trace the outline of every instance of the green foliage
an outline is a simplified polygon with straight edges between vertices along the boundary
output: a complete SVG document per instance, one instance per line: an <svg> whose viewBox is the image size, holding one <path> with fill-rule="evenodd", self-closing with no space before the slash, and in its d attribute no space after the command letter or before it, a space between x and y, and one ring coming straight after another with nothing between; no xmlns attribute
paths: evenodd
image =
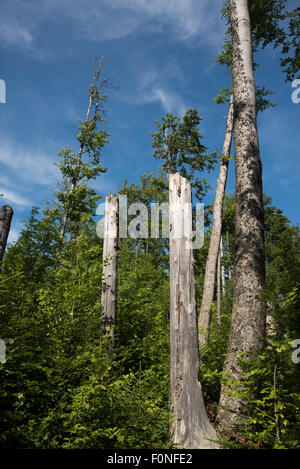
<svg viewBox="0 0 300 469"><path fill-rule="evenodd" d="M172 113L167 113L167 115L162 117L161 122L155 121L158 131L152 133L154 151L153 155L156 159L163 160L162 169L168 173L174 173L178 172L190 181L193 188L195 188L195 197L201 200L209 187L205 179L200 180L197 176L197 172L209 171L213 169L216 161L216 153L206 154L207 149L200 141L204 138L200 135L198 127L202 119L195 108L189 108L181 119Z"/></svg>
<svg viewBox="0 0 300 469"><path fill-rule="evenodd" d="M1 306L0 311L1 336L7 344L7 362L0 366L0 400L1 404L0 435L0 447L35 448L53 448L68 447L72 448L143 447L162 447L168 443L168 380L169 352L167 316L168 309L166 275L162 269L160 273L151 261L153 255L142 254L132 263L131 255L127 245L120 248L119 291L119 322L115 355L107 357L105 345L99 346L102 257L101 241L95 236L95 225L91 224L90 229L86 228L57 255L54 265L50 265L40 282L30 282L27 278L28 267L22 263L15 263L14 270L6 262L1 276L0 291ZM8 253L7 259L17 260L26 252L21 237L20 244L12 248L13 254ZM32 255L39 266L39 250Z"/></svg>
<svg viewBox="0 0 300 469"><path fill-rule="evenodd" d="M224 378L224 382L231 385L230 394L246 402L246 407L244 411L244 423L235 432L235 439L242 445L254 448L273 449L286 449L299 448L300 399L299 388L299 371L291 359L291 340L280 338L276 333L267 337L265 348L257 357L243 361L244 374L243 381L233 383L230 377Z"/></svg>
<svg viewBox="0 0 300 469"><path fill-rule="evenodd" d="M79 133L76 138L80 144L78 152L75 152L67 146L58 153L59 159L58 165L62 175L62 182L59 189L56 193L58 201L56 205L60 208L64 215L61 221L61 226L60 237L62 242L67 230L71 236L77 235L81 221L87 221L95 212L96 203L101 197L86 184L107 170L102 165L100 159L103 149L108 142L109 135L105 129L99 127L107 122L100 111L103 110L103 105L107 99L107 95L100 90L105 86L112 86L108 79L104 79L99 86L98 82L103 66L103 56L96 70L96 60L94 61L93 74L93 82L89 85L88 90L89 103L86 118L79 123Z"/></svg>
<svg viewBox="0 0 300 469"><path fill-rule="evenodd" d="M165 399L161 398L162 386L157 380L157 369L153 367L147 370L135 373L131 372L111 381L98 377L93 377L85 384L75 390L71 405L71 411L66 422L70 435L63 444L63 448L146 448L165 447L168 436L168 424L169 414Z"/></svg>
<svg viewBox="0 0 300 469"><path fill-rule="evenodd" d="M61 152L59 165L63 180L56 199L41 212L34 206L16 243L8 249L0 273L0 338L6 342L6 363L0 365L0 448L169 448L169 278L168 239L154 238L120 239L118 253L118 290L116 336L116 347L108 353L109 335L100 340L103 242L96 235L94 216L98 194L89 187L89 182L105 171L100 160L109 135L101 127L105 122L100 112L107 98L99 90L108 84L107 79L97 86L99 73L94 69L94 80L88 89L89 109L86 119L80 122L78 140L80 146L77 153L66 146ZM238 429L232 441L223 443L229 447L266 448L299 448L299 379L300 367L291 360L293 340L300 337L299 311L300 245L299 228L291 225L280 209L271 205L271 197L265 197L266 298L271 324L264 348L257 356L250 356L243 364L245 377L241 383L233 383L231 392L246 402L245 425ZM199 173L213 169L217 154L207 154L198 128L201 120L196 109L190 108L182 119L170 113L155 123L158 130L152 134L154 156L163 162L158 175L143 174L137 184L124 183L118 193L128 196L128 203L141 202L146 205L150 221L151 204L168 201L167 173L178 171L191 182L199 199L203 197L208 186L205 179L199 179ZM226 284L218 320L216 301L212 305L209 342L201 351L199 375L210 420L215 418L222 380L229 380L222 372L228 344L233 298L233 281L231 277L234 261L235 231L235 197L228 193L223 200L222 227ZM257 6L255 25L256 43L265 45L275 39L280 24L283 1L267 2L275 16L273 21L261 3L252 1L251 7ZM201 303L204 273L210 238L212 205L205 210L205 237L203 249L195 251L197 302ZM290 20L291 43L286 43L286 54L298 47L294 39L299 26L296 11L285 18ZM258 111L269 107L269 90L257 90ZM231 90L224 88L214 101L222 103L228 101ZM297 61L286 61L290 73L294 73ZM266 33L259 27L263 18L267 21Z"/></svg>
<svg viewBox="0 0 300 469"><path fill-rule="evenodd" d="M299 53L300 45L299 41L300 35L300 8L298 7L290 11L286 9L287 0L249 0L249 6L252 34L253 52L258 51L260 47L264 49L267 45L272 44L274 48L280 47L282 56L280 60L281 65L286 76L287 81L299 77L300 62L299 57ZM226 0L222 9L222 16L226 19L228 27L227 28L222 49L217 59L217 62L230 68L232 52L231 45L231 33L230 20L229 1Z"/></svg>
<svg viewBox="0 0 300 469"><path fill-rule="evenodd" d="M256 86L256 109L257 113L262 112L271 107L275 107L276 105L272 103L268 98L268 96L275 94L270 90L263 87ZM233 91L227 87L223 87L218 94L212 101L218 104L222 104L230 102L230 97Z"/></svg>
<svg viewBox="0 0 300 469"><path fill-rule="evenodd" d="M200 379L210 418L213 420L215 416L220 392L222 372L226 355L230 328L233 293L233 283L229 279L226 284L226 290L225 294L222 298L221 305L221 310L220 325L218 321L216 302L213 303L211 310L210 332L209 341L206 345L201 348L200 375Z"/></svg>

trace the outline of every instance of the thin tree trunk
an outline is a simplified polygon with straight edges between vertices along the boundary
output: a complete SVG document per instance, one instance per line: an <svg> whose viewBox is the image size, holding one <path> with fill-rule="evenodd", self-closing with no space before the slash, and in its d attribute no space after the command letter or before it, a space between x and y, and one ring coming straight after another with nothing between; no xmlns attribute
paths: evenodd
<svg viewBox="0 0 300 469"><path fill-rule="evenodd" d="M209 250L206 265L202 301L198 320L199 336L199 340L200 346L204 345L209 340L209 333L210 311L214 296L217 261L220 243L222 226L222 205L225 192L227 177L230 151L231 147L233 126L233 100L231 96L229 107L224 140L222 154L220 163L219 174L215 197L213 213L213 222Z"/></svg>
<svg viewBox="0 0 300 469"><path fill-rule="evenodd" d="M263 294L265 275L264 236L264 215L262 197L262 172L256 124L256 105L252 55L251 27L247 0L231 0L232 56L233 89L234 101L234 128L236 183L236 213L235 240L234 297L231 328L227 356L225 362L224 370L234 381L240 381L243 377L243 372L238 361L242 354L255 352L261 349L265 334L265 322ZM230 387L222 385L218 418L221 432L228 432L237 424L242 423L243 403L238 397L233 397L226 392Z"/></svg>
<svg viewBox="0 0 300 469"><path fill-rule="evenodd" d="M217 436L208 419L203 398L201 385L198 378L199 368L196 309L194 263L192 241L192 216L191 187L187 180L177 173L169 176L169 204L170 226L170 357L170 407L174 419L171 426L171 432L173 443L183 448L201 448L205 449L218 447L215 443L208 439L216 440Z"/></svg>
<svg viewBox="0 0 300 469"><path fill-rule="evenodd" d="M93 90L96 90L96 85L100 75L101 71L103 68L104 56L102 56L99 62L97 69L96 68L96 59L94 60L93 67L93 74L94 78L93 85ZM66 211L64 214L60 232L60 241L62 242L65 234L69 216L69 213ZM78 171L81 164L83 151L85 146L85 142L82 142L79 149L77 156L76 164L76 168ZM92 106L94 101L94 97L92 92L90 92L89 99L89 103L85 120L87 123L90 119L90 114ZM72 193L76 187L78 181L78 177L74 176L71 186L70 191ZM95 114L97 111L97 107L96 105Z"/></svg>
<svg viewBox="0 0 300 469"><path fill-rule="evenodd" d="M221 250L219 250L217 265L217 315L218 325L222 324L221 323Z"/></svg>
<svg viewBox="0 0 300 469"><path fill-rule="evenodd" d="M222 292L222 296L226 295L225 294L225 285L226 287L225 278L225 269L223 263L223 242L222 237L221 235L220 242L220 255L221 273L221 278Z"/></svg>
<svg viewBox="0 0 300 469"><path fill-rule="evenodd" d="M11 224L11 222L13 215L13 210L9 205L5 205L1 207L0 212L0 263L3 259L4 255Z"/></svg>
<svg viewBox="0 0 300 469"><path fill-rule="evenodd" d="M232 277L231 270L231 266L229 262L230 260L230 248L229 237L229 233L227 230L226 235L226 247L228 262L228 278L230 281Z"/></svg>
<svg viewBox="0 0 300 469"><path fill-rule="evenodd" d="M101 304L101 310L102 314L101 319L101 336L107 333L111 336L113 346L115 342L116 311L117 289L117 260L118 238L118 223L119 215L118 198L112 195L106 197L105 208L104 233L103 252L103 270L102 279L103 277Z"/></svg>

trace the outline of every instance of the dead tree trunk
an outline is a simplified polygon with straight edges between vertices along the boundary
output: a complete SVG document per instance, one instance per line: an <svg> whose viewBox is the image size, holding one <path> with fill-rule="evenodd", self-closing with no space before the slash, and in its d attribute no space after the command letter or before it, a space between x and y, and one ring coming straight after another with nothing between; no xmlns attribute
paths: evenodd
<svg viewBox="0 0 300 469"><path fill-rule="evenodd" d="M248 0L230 0L232 39L232 66L234 109L234 131L236 182L236 213L235 236L234 296L231 327L227 356L225 362L224 371L236 382L243 380L243 372L239 362L242 355L249 354L257 351L262 347L265 333L265 321L263 293L265 274L264 241L264 214L262 196L262 172L256 123L256 101L253 68L251 29L248 4ZM220 410L218 416L221 432L228 432L237 424L242 422L241 416L244 404L240 398L234 397L228 393L228 386L223 385L221 389L220 402Z"/></svg>
<svg viewBox="0 0 300 469"><path fill-rule="evenodd" d="M231 98L228 113L223 147L220 164L219 174L215 197L213 213L213 223L208 255L206 263L202 301L198 320L199 332L199 341L201 347L203 345L208 342L209 334L210 311L214 296L217 261L219 251L222 226L222 206L225 190L227 178L229 159L231 146L233 126L233 111L232 96Z"/></svg>
<svg viewBox="0 0 300 469"><path fill-rule="evenodd" d="M3 259L4 255L11 224L11 222L13 215L13 210L9 205L5 205L1 207L0 212L0 263Z"/></svg>
<svg viewBox="0 0 300 469"><path fill-rule="evenodd" d="M216 434L208 419L203 398L201 385L198 378L199 366L196 309L195 283L192 234L192 214L191 187L187 180L177 173L169 176L169 205L170 227L170 358L170 406L174 420L171 426L172 441L181 448L200 448L207 449L217 447L216 443L208 440L217 440Z"/></svg>
<svg viewBox="0 0 300 469"><path fill-rule="evenodd" d="M103 253L102 293L101 302L101 337L108 332L112 339L112 345L114 345L115 339L116 310L117 290L117 260L118 238L118 231L119 209L118 198L115 196L111 195L106 197L105 206L104 232Z"/></svg>

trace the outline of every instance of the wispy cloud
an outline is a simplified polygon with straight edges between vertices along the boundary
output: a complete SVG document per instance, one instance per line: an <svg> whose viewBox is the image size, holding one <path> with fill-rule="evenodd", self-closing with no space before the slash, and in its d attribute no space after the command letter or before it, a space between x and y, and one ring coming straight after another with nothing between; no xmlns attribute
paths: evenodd
<svg viewBox="0 0 300 469"><path fill-rule="evenodd" d="M155 87L148 90L146 90L137 98L137 102L142 103L160 102L163 108L167 112L173 112L182 116L185 112L187 108L181 96L169 90L159 87Z"/></svg>
<svg viewBox="0 0 300 469"><path fill-rule="evenodd" d="M84 0L39 0L39 3L35 0L4 0L2 3L0 23L0 38L5 45L15 45L27 49L38 48L39 44L37 40L41 31L46 23L58 24L62 21L68 23L68 32L75 35L94 41L98 41L119 39L140 31L145 32L168 32L173 39L186 41L197 37L198 41L213 45L220 43L224 30L220 16L221 0L166 0Z"/></svg>
<svg viewBox="0 0 300 469"><path fill-rule="evenodd" d="M1 139L0 163L9 170L9 174L5 176L11 186L12 185L15 177L25 183L44 185L48 186L54 183L58 178L59 172L57 166L54 165L54 159L52 155L48 155L36 148L24 148L10 140L4 138Z"/></svg>
<svg viewBox="0 0 300 469"><path fill-rule="evenodd" d="M2 39L2 43L9 45L19 43L26 47L31 45L33 41L33 37L29 30L25 27L15 22L8 23L0 22L0 38Z"/></svg>
<svg viewBox="0 0 300 469"><path fill-rule="evenodd" d="M14 204L23 207L28 207L32 205L32 202L27 199L27 198L23 196L18 194L17 192L10 190L9 190L2 186L0 186L0 193L4 195L0 199L1 204L3 202L2 201Z"/></svg>
<svg viewBox="0 0 300 469"><path fill-rule="evenodd" d="M142 70L137 70L137 84L134 91L134 95L126 97L124 99L136 104L154 103L159 102L165 112L173 112L180 115L183 115L188 107L178 89L175 92L170 86L170 80L172 83L172 79L176 83L181 82L184 78L182 71L178 65L173 61L168 61L163 67L159 69L152 64L148 64L147 67Z"/></svg>

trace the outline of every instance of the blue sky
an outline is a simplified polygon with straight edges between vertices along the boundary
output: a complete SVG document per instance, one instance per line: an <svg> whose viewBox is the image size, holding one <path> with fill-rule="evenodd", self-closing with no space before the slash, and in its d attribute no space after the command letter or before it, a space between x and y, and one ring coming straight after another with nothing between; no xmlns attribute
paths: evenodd
<svg viewBox="0 0 300 469"><path fill-rule="evenodd" d="M129 182L136 182L139 176L145 172L156 171L157 163L152 156L151 134L155 129L154 122L167 112L183 113L190 106L196 107L203 118L200 128L204 144L211 150L221 151L224 135L226 107L210 102L222 87L231 85L231 76L214 61L221 46L225 27L220 14L221 0L1 0L0 35L0 78L6 82L6 103L0 103L0 193L5 194L0 203L9 203L15 211L9 242L15 241L32 205L45 208L45 201L53 198L52 192L59 178L59 172L55 164L56 154L67 144L76 151L77 121L85 116L87 105L87 86L91 79L91 68L93 57L105 54L104 76L113 78L114 83L120 87L119 91L110 90L106 107L107 129L111 134L110 143L103 153L103 164L108 170L106 174L100 175L93 185L101 195L116 191L126 177ZM263 171L264 190L293 223L299 222L300 171L299 148L300 141L299 122L300 104L292 103L292 82L286 82L279 64L280 52L269 47L255 58L260 65L256 73L256 83L274 90L273 102L278 105L259 117L258 125ZM217 170L207 177L213 188L208 194L205 203L209 203L213 198L217 175ZM228 190L234 191L234 167L231 161ZM290 7L297 7L297 0L290 0Z"/></svg>

